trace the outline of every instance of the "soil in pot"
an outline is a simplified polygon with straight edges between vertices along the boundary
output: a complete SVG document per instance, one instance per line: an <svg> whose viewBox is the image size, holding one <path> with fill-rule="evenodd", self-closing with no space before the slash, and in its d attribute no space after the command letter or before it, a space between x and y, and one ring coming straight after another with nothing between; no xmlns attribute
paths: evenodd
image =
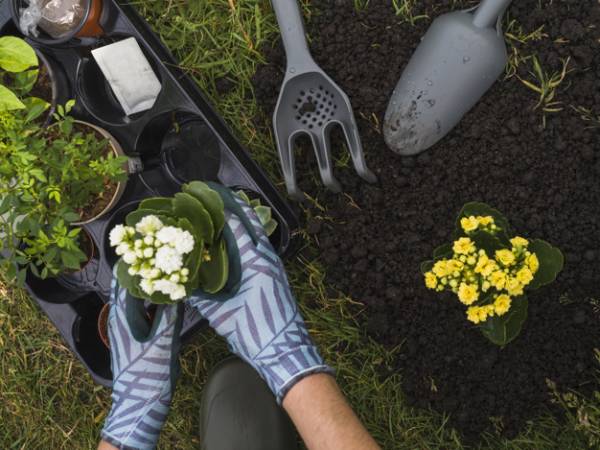
<svg viewBox="0 0 600 450"><path fill-rule="evenodd" d="M404 392L409 403L450 414L450 423L472 441L482 432L498 430L511 437L523 428L528 420L554 408L546 379L556 382L560 390L575 389L586 393L596 388L594 350L600 341L600 322L596 300L600 298L600 275L597 262L600 255L600 121L592 118L600 115L600 59L595 25L600 19L600 6L594 2L557 2L530 0L514 1L508 13L527 34L543 26L543 39L514 44L522 56L536 55L547 73L561 72L563 62L569 57L569 72L554 96L564 110L546 115L546 128L542 127L542 109L533 109L539 97L515 76L498 83L443 141L418 157L399 158L385 146L380 130L389 96L430 21L422 18L412 26L395 15L391 0L371 0L363 11L355 11L354 2L316 1L308 28L316 61L346 90L354 106L369 166L379 175L380 183L374 186L363 183L347 165L339 164L336 172L348 195L333 195L321 188L311 147L300 147L296 160L302 188L327 209L309 211L307 229L315 238L328 285L367 305L362 324L373 337L390 348L401 346L393 370L402 374ZM564 250L567 265L555 283L531 295L529 315L521 335L503 350L491 344L465 319L464 308L455 300L426 290L418 265L430 257L434 248L449 240L454 220L463 203L481 200L501 210L523 236L545 239ZM255 93L265 113L256 123L268 128L283 76L285 55L279 43L264 50L269 64L259 68L254 79ZM446 11L452 2L422 1L412 13L434 17ZM520 63L517 75L534 83L532 59ZM334 139L334 147L342 148L339 134ZM582 108L594 112L586 116Z"/></svg>
<svg viewBox="0 0 600 450"><path fill-rule="evenodd" d="M52 81L51 76L49 70L45 64L40 60L40 65L38 71L38 78L36 82L29 95L33 97L41 98L41 99L47 101L45 102L51 103L53 99L53 94Z"/></svg>

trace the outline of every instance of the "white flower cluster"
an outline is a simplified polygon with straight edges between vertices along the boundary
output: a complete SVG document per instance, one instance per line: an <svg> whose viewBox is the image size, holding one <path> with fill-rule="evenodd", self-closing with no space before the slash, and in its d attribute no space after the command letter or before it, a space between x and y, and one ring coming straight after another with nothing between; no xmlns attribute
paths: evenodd
<svg viewBox="0 0 600 450"><path fill-rule="evenodd" d="M109 237L111 246L116 248L116 252L129 267L128 271L131 276L141 276L140 288L147 294L151 295L155 292L160 292L168 296L174 301L184 298L186 294L184 283L188 282L189 270L184 266L184 256L190 253L194 249L195 241L191 233L185 230L171 226L165 226L159 218L153 215L147 215L136 224L135 228L122 225L115 226L111 231Z"/></svg>

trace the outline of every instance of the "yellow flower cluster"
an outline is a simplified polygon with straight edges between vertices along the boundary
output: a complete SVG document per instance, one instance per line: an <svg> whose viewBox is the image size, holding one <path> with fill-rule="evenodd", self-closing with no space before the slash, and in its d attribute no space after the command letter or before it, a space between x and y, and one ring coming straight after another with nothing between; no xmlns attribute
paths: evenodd
<svg viewBox="0 0 600 450"><path fill-rule="evenodd" d="M468 235L478 230L487 231L493 233L498 230L498 226L496 225L492 216L470 216L466 217L462 217L460 221L461 227Z"/></svg>
<svg viewBox="0 0 600 450"><path fill-rule="evenodd" d="M480 323L495 315L502 316L510 310L512 299L523 294L525 288L533 279L539 268L539 261L536 255L528 250L529 241L521 237L511 238L511 248L497 250L494 255L488 255L484 249L477 249L476 244L468 237L462 237L455 241L452 246L453 252L452 258L436 261L431 270L425 274L425 283L428 288L436 291L451 290L464 305L468 306L467 313L468 320L474 323ZM470 217L461 219L461 226L472 229L473 221L477 222L477 228L483 223L487 227L493 225L493 219L482 217ZM475 305L481 300L488 304Z"/></svg>

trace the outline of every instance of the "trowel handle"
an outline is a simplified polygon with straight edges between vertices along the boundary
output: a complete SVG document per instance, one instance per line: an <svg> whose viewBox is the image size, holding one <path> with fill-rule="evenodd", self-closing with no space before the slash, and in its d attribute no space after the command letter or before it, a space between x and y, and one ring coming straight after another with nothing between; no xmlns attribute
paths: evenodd
<svg viewBox="0 0 600 450"><path fill-rule="evenodd" d="M513 0L483 0L477 8L474 14L473 24L479 28L483 28L494 27L498 21L498 20L504 13L512 1Z"/></svg>
<svg viewBox="0 0 600 450"><path fill-rule="evenodd" d="M302 15L297 0L272 0L272 4L275 12L280 29L286 53L288 70L294 72L299 72L313 61L308 47Z"/></svg>

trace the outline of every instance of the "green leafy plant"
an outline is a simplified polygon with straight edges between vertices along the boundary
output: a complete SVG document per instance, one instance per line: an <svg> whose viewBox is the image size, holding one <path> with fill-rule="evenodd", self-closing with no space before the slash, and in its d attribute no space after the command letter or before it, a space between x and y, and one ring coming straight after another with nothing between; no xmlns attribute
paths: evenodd
<svg viewBox="0 0 600 450"><path fill-rule="evenodd" d="M136 210L127 215L124 225L118 225L110 232L110 243L121 257L117 265L117 276L120 284L135 297L157 303L172 303L183 300L199 287L209 293L217 293L225 287L229 273L229 258L223 233L225 225L224 204L219 194L203 182L196 181L183 185L181 192L170 198L159 197L143 200Z"/></svg>
<svg viewBox="0 0 600 450"><path fill-rule="evenodd" d="M38 63L38 58L33 48L22 39L11 36L0 37L0 111L4 111L26 109L28 105L20 98L28 93L33 87L37 79L38 73L37 69Z"/></svg>
<svg viewBox="0 0 600 450"><path fill-rule="evenodd" d="M58 106L54 124L44 128L38 119L50 107L44 100L29 96L37 78L37 58L33 49L20 38L0 38L0 151L0 265L9 277L22 284L29 269L37 277L46 278L70 270L77 270L88 257L80 248L81 230L69 224L81 220L82 215L92 204L99 203L107 185L127 179L123 166L127 159L114 156L106 140L77 124L69 114L74 105L73 101Z"/></svg>
<svg viewBox="0 0 600 450"><path fill-rule="evenodd" d="M243 199L247 204L253 208L260 222L263 226L265 230L267 236L271 236L275 231L278 225L277 221L272 217L272 209L269 207L262 204L259 198L254 199L250 199L246 192L242 190L236 191L236 195Z"/></svg>
<svg viewBox="0 0 600 450"><path fill-rule="evenodd" d="M439 247L434 251L433 260L424 262L421 267L427 288L440 292L447 290L453 292L467 308L467 319L478 326L485 337L495 344L504 346L517 337L527 316L528 301L525 292L537 289L554 281L564 266L564 258L561 251L540 239L530 241L513 233L507 219L498 211L483 203L468 203L463 208L458 217L453 235L453 242Z"/></svg>

